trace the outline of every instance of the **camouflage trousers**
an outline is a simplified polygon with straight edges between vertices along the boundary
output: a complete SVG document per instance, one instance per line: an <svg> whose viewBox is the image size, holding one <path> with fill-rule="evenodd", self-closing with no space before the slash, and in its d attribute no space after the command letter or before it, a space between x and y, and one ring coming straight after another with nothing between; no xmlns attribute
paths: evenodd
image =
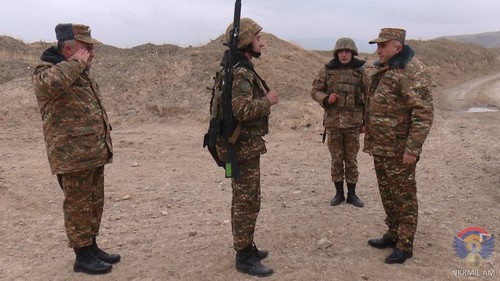
<svg viewBox="0 0 500 281"><path fill-rule="evenodd" d="M360 148L359 136L360 138L359 128L354 128L341 129L333 128L327 128L327 134L328 138L327 143L328 148L331 154L331 176L333 182L343 182L345 177L346 182L355 184L358 180L357 154Z"/></svg>
<svg viewBox="0 0 500 281"><path fill-rule="evenodd" d="M402 157L386 157L374 156L374 162L378 183L381 198L386 215L385 223L388 227L388 232L384 235L388 238L397 242L397 247L408 252L412 253L414 238L417 226L418 212L417 192L415 176L416 163L411 165L402 164Z"/></svg>
<svg viewBox="0 0 500 281"><path fill-rule="evenodd" d="M231 211L232 231L235 251L242 250L253 242L256 221L260 210L261 197L260 184L260 155L256 157L238 162L240 173L240 177L237 179L232 178L232 204Z"/></svg>
<svg viewBox="0 0 500 281"><path fill-rule="evenodd" d="M103 211L104 201L104 166L97 167L77 172L65 174L58 174L57 177L65 196L63 207L66 233L69 240L68 246L72 248L79 248L92 244L92 238L99 234L99 229Z"/></svg>

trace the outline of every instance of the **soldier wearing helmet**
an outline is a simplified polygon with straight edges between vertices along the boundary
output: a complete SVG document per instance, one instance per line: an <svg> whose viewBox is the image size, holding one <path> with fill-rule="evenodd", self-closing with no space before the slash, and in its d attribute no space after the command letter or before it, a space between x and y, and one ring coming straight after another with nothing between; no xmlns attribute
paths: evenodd
<svg viewBox="0 0 500 281"><path fill-rule="evenodd" d="M334 51L334 57L338 59L338 55L339 51L344 50L352 51L351 52L353 57L358 55L358 51L356 46L354 42L351 38L339 38L336 43Z"/></svg>
<svg viewBox="0 0 500 281"><path fill-rule="evenodd" d="M334 58L322 67L313 83L311 94L312 98L324 109L323 123L327 137L327 145L331 155L331 177L337 192L330 202L331 207L338 205L344 201L358 207L363 207L364 203L357 197L355 190L358 179L357 154L360 148L359 136L364 130L363 122L364 114L365 88L363 67L365 62L354 57L359 54L357 48L352 38L338 38L333 52ZM347 199L344 195L344 179L347 184Z"/></svg>
<svg viewBox="0 0 500 281"><path fill-rule="evenodd" d="M255 276L268 276L274 273L272 269L262 264L261 260L268 256L268 252L257 248L253 240L256 220L260 210L260 155L267 152L265 142L262 137L268 133L268 119L272 106L278 102L278 93L274 90L270 90L266 84L257 73L251 59L260 57L264 42L260 32L263 28L250 18L243 18L240 22L240 31L238 41L238 51L232 56L236 63L233 69L232 100L233 116L242 130L234 144L236 161L240 171L240 177L232 179L232 198L231 217L232 223L233 245L236 252L236 267L238 271ZM220 159L226 159L227 155L226 146L222 138L217 139L217 150ZM226 42L230 41L231 23L226 32Z"/></svg>
<svg viewBox="0 0 500 281"><path fill-rule="evenodd" d="M247 51L251 53L255 57L260 57L260 49L264 47L264 42L262 40L262 47L259 47L258 50L255 50L252 45L252 42L255 36L261 32L262 27L256 23L256 22L249 18L242 18L240 21L240 32L238 38L238 49L242 51ZM225 37L226 45L230 43L231 37L231 30L233 27L232 23L226 30Z"/></svg>

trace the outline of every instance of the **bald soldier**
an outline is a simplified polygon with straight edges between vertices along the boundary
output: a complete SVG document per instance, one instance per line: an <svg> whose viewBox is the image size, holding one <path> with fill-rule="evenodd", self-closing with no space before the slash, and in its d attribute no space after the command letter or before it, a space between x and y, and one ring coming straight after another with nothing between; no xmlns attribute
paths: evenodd
<svg viewBox="0 0 500 281"><path fill-rule="evenodd" d="M386 215L385 222L388 228L382 238L368 240L368 245L377 248L394 248L391 254L385 258L385 262L391 264L404 262L413 255L413 243L417 225L418 210L416 181L415 176L416 165L422 151L422 147L429 133L433 120L433 101L431 93L431 78L429 73L421 62L414 58L414 51L405 42L405 30L397 28L383 28L380 32L379 37L368 43L377 45L377 52L379 59L375 64L377 70L371 78L366 107L366 131L364 147L364 151L373 156L380 194Z"/></svg>
<svg viewBox="0 0 500 281"><path fill-rule="evenodd" d="M58 44L43 52L41 57L42 63L36 67L32 76L35 93L43 122L43 131L51 172L56 175L65 197L63 205L64 218L69 247L73 248L76 255L73 271L94 274L108 273L112 268L112 264L120 261L120 255L106 253L97 246L96 237L99 233L104 203L104 164L111 163L113 153L110 133L111 129L106 112L100 98L99 88L89 74L94 56L94 45L101 43L92 38L89 27L84 25L67 23L69 24L58 24L55 29Z"/></svg>

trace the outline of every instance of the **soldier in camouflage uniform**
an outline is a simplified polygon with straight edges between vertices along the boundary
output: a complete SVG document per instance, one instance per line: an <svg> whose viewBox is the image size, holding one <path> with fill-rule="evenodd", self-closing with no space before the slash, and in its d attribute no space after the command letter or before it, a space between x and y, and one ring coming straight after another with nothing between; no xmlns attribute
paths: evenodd
<svg viewBox="0 0 500 281"><path fill-rule="evenodd" d="M256 222L260 209L261 200L260 177L260 155L266 153L265 142L262 137L268 133L268 120L271 110L271 106L278 102L278 93L268 88L266 84L255 71L252 59L260 57L264 42L259 31L263 30L257 23L248 18L242 18L240 24L240 31L238 45L238 51L235 56L236 65L233 69L232 98L232 106L234 117L241 126L241 131L234 146L237 164L240 170L240 177L232 179L232 202L231 213L234 248L236 252L236 268L241 272L258 276L268 276L274 273L272 269L263 265L260 261L269 255L267 251L257 249L253 240ZM227 153L222 138L219 138L217 148L220 159L226 159ZM231 23L226 32L226 41L230 42Z"/></svg>
<svg viewBox="0 0 500 281"><path fill-rule="evenodd" d="M98 234L103 211L104 199L104 165L112 161L112 144L110 134L111 129L106 112L101 102L98 85L88 76L94 55L93 46L101 42L91 38L89 26L74 24L58 24L55 29L58 45L47 49L41 56L42 63L35 68L32 79L43 123L43 131L51 172L56 175L65 197L63 207L66 232L69 240L69 247L74 249L76 256L74 271L98 274L109 272L112 268L111 264L120 261L120 255L106 253L97 246L96 238Z"/></svg>
<svg viewBox="0 0 500 281"><path fill-rule="evenodd" d="M377 53L380 59L375 64L377 70L371 78L366 107L366 131L364 147L364 151L373 156L380 194L386 215L385 222L389 228L382 238L368 240L369 245L376 248L394 248L393 252L385 258L386 263L402 263L413 255L413 242L417 226L418 206L416 192L415 169L425 141L430 130L433 120L433 102L431 92L431 78L429 73L421 62L413 58L415 52L405 42L405 30L394 28L383 28L378 37L369 43L377 43Z"/></svg>
<svg viewBox="0 0 500 281"><path fill-rule="evenodd" d="M330 200L330 205L335 206L344 201L358 207L364 207L363 202L357 197L355 190L358 179L357 156L360 146L359 140L360 134L364 129L363 125L365 90L363 82L363 67L365 62L354 57L358 54L357 48L352 38L339 38L336 43L334 51L334 58L321 69L313 83L311 94L312 98L324 108L324 115L323 124L328 137L327 143L331 156L331 177L336 189L336 195ZM344 176L348 189L347 200L344 195Z"/></svg>

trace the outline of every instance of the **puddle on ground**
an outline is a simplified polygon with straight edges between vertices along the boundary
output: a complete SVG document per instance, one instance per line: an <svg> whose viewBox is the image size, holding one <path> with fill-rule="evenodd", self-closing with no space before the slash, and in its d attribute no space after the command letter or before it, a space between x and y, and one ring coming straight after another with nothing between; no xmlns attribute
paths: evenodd
<svg viewBox="0 0 500 281"><path fill-rule="evenodd" d="M499 110L498 108L486 107L472 107L468 109L465 111L471 113L484 112L498 112Z"/></svg>

